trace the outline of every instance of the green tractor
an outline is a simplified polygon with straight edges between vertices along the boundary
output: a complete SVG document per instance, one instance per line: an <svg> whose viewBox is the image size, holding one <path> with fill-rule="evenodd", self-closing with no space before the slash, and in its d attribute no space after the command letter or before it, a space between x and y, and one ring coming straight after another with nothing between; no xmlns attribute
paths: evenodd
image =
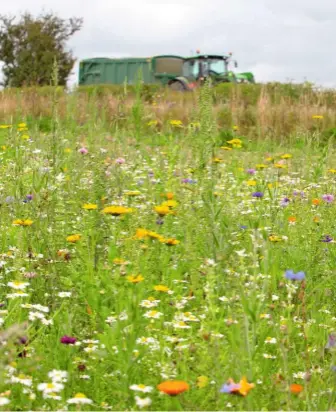
<svg viewBox="0 0 336 412"><path fill-rule="evenodd" d="M196 56L185 58L183 69L183 76L188 79L189 83L196 85L204 83L207 78L211 78L214 85L221 83L255 83L254 75L250 72L239 73L235 73L230 69L230 65L233 63L236 69L238 66L237 62L232 60L232 56L231 52L228 56L222 55L203 55L198 53Z"/></svg>

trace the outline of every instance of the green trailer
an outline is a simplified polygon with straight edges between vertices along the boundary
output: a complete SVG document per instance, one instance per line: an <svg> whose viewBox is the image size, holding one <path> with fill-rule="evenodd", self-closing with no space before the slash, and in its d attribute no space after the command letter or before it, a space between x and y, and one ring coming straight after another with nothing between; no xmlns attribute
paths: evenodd
<svg viewBox="0 0 336 412"><path fill-rule="evenodd" d="M97 58L82 60L79 66L79 85L106 84L115 84L119 85L127 83L131 85L137 82L139 70L141 70L142 79L145 84L161 84L178 90L188 88L188 80L183 75L184 58L180 56L170 55L162 55L146 58Z"/></svg>
<svg viewBox="0 0 336 412"><path fill-rule="evenodd" d="M79 85L110 84L122 85L126 83L132 85L136 84L138 78L139 70L141 70L142 79L145 84L159 84L170 87L172 90L183 91L192 90L196 87L204 83L206 78L211 77L214 84L226 82L241 83L255 83L253 73L235 73L230 70L231 58L231 53L227 56L223 55L198 55L191 57L185 57L174 55L162 55L145 58L97 58L82 60L79 66ZM238 67L235 61L233 66Z"/></svg>

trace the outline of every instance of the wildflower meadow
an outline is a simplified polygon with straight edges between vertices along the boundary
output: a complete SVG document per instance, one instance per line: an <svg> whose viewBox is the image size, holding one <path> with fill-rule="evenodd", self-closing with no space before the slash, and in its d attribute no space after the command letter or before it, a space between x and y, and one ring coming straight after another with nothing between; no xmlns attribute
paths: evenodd
<svg viewBox="0 0 336 412"><path fill-rule="evenodd" d="M194 410L334 410L336 403L335 219L336 205L336 163L334 135L323 136L323 116L318 110L310 116L314 131L303 130L280 139L273 136L271 126L262 137L255 126L247 133L237 121L225 127L219 125L212 107L212 89L207 85L199 93L187 122L177 111L173 118L161 120L159 111L145 112L142 97L137 93L122 128L105 118L90 117L89 104L85 120L69 123L59 116L56 94L47 103L53 110L48 122L36 115L17 112L5 118L0 126L0 212L1 240L0 272L1 286L0 309L0 409L5 410L147 410L151 411Z"/></svg>

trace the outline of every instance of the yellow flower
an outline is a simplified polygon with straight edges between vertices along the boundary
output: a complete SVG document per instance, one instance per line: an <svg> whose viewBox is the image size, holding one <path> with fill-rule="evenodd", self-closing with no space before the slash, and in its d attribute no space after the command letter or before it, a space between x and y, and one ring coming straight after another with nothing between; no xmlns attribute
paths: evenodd
<svg viewBox="0 0 336 412"><path fill-rule="evenodd" d="M162 206L166 206L170 208L173 208L177 206L179 204L174 200L169 200L164 202L160 205Z"/></svg>
<svg viewBox="0 0 336 412"><path fill-rule="evenodd" d="M163 239L164 239L163 236L153 231L147 231L147 236L152 239L156 239L160 241Z"/></svg>
<svg viewBox="0 0 336 412"><path fill-rule="evenodd" d="M109 207L105 207L102 211L102 213L107 214L109 214L115 216L126 215L124 214L132 213L133 211L133 209L122 206L107 206Z"/></svg>
<svg viewBox="0 0 336 412"><path fill-rule="evenodd" d="M11 125L7 125L3 124L5 125L0 125L0 129L7 129L13 127Z"/></svg>
<svg viewBox="0 0 336 412"><path fill-rule="evenodd" d="M169 288L167 286L163 285L156 285L155 287L154 285L154 290L161 292L168 292L169 290Z"/></svg>
<svg viewBox="0 0 336 412"><path fill-rule="evenodd" d="M81 239L81 235L79 234L73 234L75 235L71 235L66 238L67 241L71 243L75 243L79 241Z"/></svg>
<svg viewBox="0 0 336 412"><path fill-rule="evenodd" d="M213 163L219 163L223 162L223 160L219 158L215 157L213 160Z"/></svg>
<svg viewBox="0 0 336 412"><path fill-rule="evenodd" d="M167 239L164 239L160 240L160 242L165 244L169 246L173 246L178 244L181 242L176 239L171 238Z"/></svg>
<svg viewBox="0 0 336 412"><path fill-rule="evenodd" d="M147 124L147 126L156 126L158 123L158 121L156 120L150 120Z"/></svg>
<svg viewBox="0 0 336 412"><path fill-rule="evenodd" d="M177 127L183 127L182 122L181 120L171 120L170 123L170 125Z"/></svg>
<svg viewBox="0 0 336 412"><path fill-rule="evenodd" d="M230 147L224 146L219 147L223 150L230 151L233 149Z"/></svg>
<svg viewBox="0 0 336 412"><path fill-rule="evenodd" d="M17 219L13 221L13 225L20 226L31 226L33 223L33 221L29 219Z"/></svg>
<svg viewBox="0 0 336 412"><path fill-rule="evenodd" d="M279 169L283 169L287 168L287 166L283 164L277 163L276 164L275 162L274 167Z"/></svg>
<svg viewBox="0 0 336 412"><path fill-rule="evenodd" d="M329 169L328 172L334 174L336 173L336 169Z"/></svg>
<svg viewBox="0 0 336 412"><path fill-rule="evenodd" d="M280 157L283 159L288 159L292 158L292 155L287 153L285 154L284 154Z"/></svg>
<svg viewBox="0 0 336 412"><path fill-rule="evenodd" d="M246 184L249 186L256 186L257 182L254 180L249 180L245 182L247 183Z"/></svg>
<svg viewBox="0 0 336 412"><path fill-rule="evenodd" d="M95 204L87 203L89 204L85 204L81 207L83 207L83 209L88 210L95 210L99 207Z"/></svg>
<svg viewBox="0 0 336 412"><path fill-rule="evenodd" d="M263 164L257 164L256 167L258 169L262 169L267 168L267 165Z"/></svg>
<svg viewBox="0 0 336 412"><path fill-rule="evenodd" d="M239 129L237 125L235 125L231 128L235 131L237 131Z"/></svg>
<svg viewBox="0 0 336 412"><path fill-rule="evenodd" d="M72 151L72 149L70 148L65 148L64 151L66 153L71 153Z"/></svg>
<svg viewBox="0 0 336 412"><path fill-rule="evenodd" d="M315 223L319 223L320 219L318 216L316 216L313 218L313 222Z"/></svg>
<svg viewBox="0 0 336 412"><path fill-rule="evenodd" d="M164 216L170 214L171 214L171 210L170 209L168 206L164 206L160 205L162 206L155 206L154 210L160 215L158 216Z"/></svg>
<svg viewBox="0 0 336 412"><path fill-rule="evenodd" d="M242 146L242 141L240 139L236 138L233 139L229 141L226 142L231 145L233 146L231 147L237 148L241 148Z"/></svg>
<svg viewBox="0 0 336 412"><path fill-rule="evenodd" d="M144 239L148 237L148 230L140 228L136 230L136 235L135 233L134 238L139 239Z"/></svg>
<svg viewBox="0 0 336 412"><path fill-rule="evenodd" d="M27 124L25 123L20 123L16 126L19 128L26 128L27 126Z"/></svg>
<svg viewBox="0 0 336 412"><path fill-rule="evenodd" d="M139 283L144 280L144 277L141 275L131 275L127 276L127 281L134 284Z"/></svg>
<svg viewBox="0 0 336 412"><path fill-rule="evenodd" d="M265 160L269 162L273 161L274 160L273 157L267 157Z"/></svg>
<svg viewBox="0 0 336 412"><path fill-rule="evenodd" d="M125 260L121 258L114 258L113 261L114 264L118 265L122 265L126 264L126 260Z"/></svg>
<svg viewBox="0 0 336 412"><path fill-rule="evenodd" d="M128 196L133 197L131 196L136 196L141 195L141 192L139 191L129 191L125 192L125 195Z"/></svg>
<svg viewBox="0 0 336 412"><path fill-rule="evenodd" d="M272 235L270 237L269 235L269 240L272 242L281 242L282 240L282 238L280 236Z"/></svg>
<svg viewBox="0 0 336 412"><path fill-rule="evenodd" d="M196 384L198 388L203 388L207 386L208 386L209 380L210 379L206 376L200 376L197 378L197 382Z"/></svg>
<svg viewBox="0 0 336 412"><path fill-rule="evenodd" d="M24 140L29 140L30 138L30 136L26 134L24 134L20 137Z"/></svg>
<svg viewBox="0 0 336 412"><path fill-rule="evenodd" d="M313 115L312 118L315 119L323 119L323 115Z"/></svg>

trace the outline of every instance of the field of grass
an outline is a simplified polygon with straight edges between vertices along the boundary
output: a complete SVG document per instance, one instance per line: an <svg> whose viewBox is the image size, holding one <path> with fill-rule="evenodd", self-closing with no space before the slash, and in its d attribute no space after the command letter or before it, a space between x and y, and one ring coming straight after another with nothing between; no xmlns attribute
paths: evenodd
<svg viewBox="0 0 336 412"><path fill-rule="evenodd" d="M112 96L65 96L56 92L43 96L0 95L0 173L1 282L0 313L0 407L4 410L151 410L327 410L335 410L336 359L335 262L336 161L334 141L335 114L333 98L304 97L284 97L274 102L264 90L253 103L230 96L223 102L206 86L198 95L146 99L138 89L134 98L127 97L115 104ZM112 115L101 102L114 107Z"/></svg>

